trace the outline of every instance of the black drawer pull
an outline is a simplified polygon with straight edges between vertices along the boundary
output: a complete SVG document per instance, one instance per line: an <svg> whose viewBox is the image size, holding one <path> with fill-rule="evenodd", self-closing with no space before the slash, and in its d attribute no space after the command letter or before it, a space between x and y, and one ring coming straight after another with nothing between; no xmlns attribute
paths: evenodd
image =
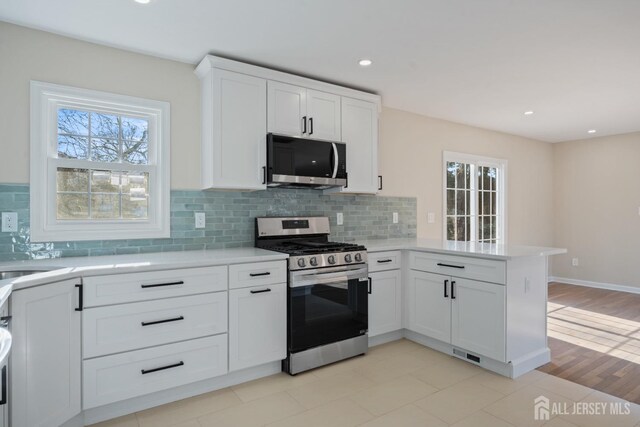
<svg viewBox="0 0 640 427"><path fill-rule="evenodd" d="M183 360L179 362L174 364L161 367L147 370L142 369L141 371L142 375L152 373L168 369L179 367L184 365L184 364Z"/></svg>
<svg viewBox="0 0 640 427"><path fill-rule="evenodd" d="M368 277L368 294L372 294L372 278L370 277Z"/></svg>
<svg viewBox="0 0 640 427"><path fill-rule="evenodd" d="M385 259L381 260L377 260L377 263L389 263L393 261L392 259Z"/></svg>
<svg viewBox="0 0 640 427"><path fill-rule="evenodd" d="M177 282L172 282L157 284L140 285L142 286L140 287L144 289L147 288L161 287L168 286L183 285L184 283L184 281L175 281Z"/></svg>
<svg viewBox="0 0 640 427"><path fill-rule="evenodd" d="M249 273L250 277L254 277L267 276L271 274L271 272L264 272L262 273Z"/></svg>
<svg viewBox="0 0 640 427"><path fill-rule="evenodd" d="M184 320L184 316L178 316L178 317L161 320L155 321L145 322L141 322L141 326L147 326L159 324L172 322Z"/></svg>
<svg viewBox="0 0 640 427"><path fill-rule="evenodd" d="M267 289L255 290L251 290L250 293L253 294L257 294L262 293L271 292L271 289L269 288L265 288Z"/></svg>
<svg viewBox="0 0 640 427"><path fill-rule="evenodd" d="M78 307L74 309L76 310L74 311L83 311L84 307L83 294L83 285L81 284L76 284L75 287L79 289L78 293L79 297Z"/></svg>
<svg viewBox="0 0 640 427"><path fill-rule="evenodd" d="M457 282L453 281L451 283L451 300L456 299L455 292L455 287L456 283Z"/></svg>
<svg viewBox="0 0 640 427"><path fill-rule="evenodd" d="M437 263L437 266L446 267L452 268L463 269L466 267L464 266L455 265L442 263Z"/></svg>

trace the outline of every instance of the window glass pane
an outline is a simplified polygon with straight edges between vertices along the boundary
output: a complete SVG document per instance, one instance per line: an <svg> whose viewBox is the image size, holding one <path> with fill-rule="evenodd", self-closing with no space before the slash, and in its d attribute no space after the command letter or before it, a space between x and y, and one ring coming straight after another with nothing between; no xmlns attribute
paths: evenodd
<svg viewBox="0 0 640 427"><path fill-rule="evenodd" d="M122 215L124 219L144 219L148 218L148 198L144 196L141 197L133 193L131 194L122 194Z"/></svg>
<svg viewBox="0 0 640 427"><path fill-rule="evenodd" d="M497 194L496 192L492 192L491 195L491 214L495 215L497 213L496 208L497 198Z"/></svg>
<svg viewBox="0 0 640 427"><path fill-rule="evenodd" d="M91 171L91 193L120 193L120 172L96 170Z"/></svg>
<svg viewBox="0 0 640 427"><path fill-rule="evenodd" d="M485 190L489 190L491 189L491 185L489 175L489 168L485 167L482 167L481 175L482 187Z"/></svg>
<svg viewBox="0 0 640 427"><path fill-rule="evenodd" d="M75 136L58 136L58 158L83 159L87 159L88 155L88 145L87 138Z"/></svg>
<svg viewBox="0 0 640 427"><path fill-rule="evenodd" d="M497 237L497 218L496 216L492 216L491 219L490 230L491 238L494 239Z"/></svg>
<svg viewBox="0 0 640 427"><path fill-rule="evenodd" d="M145 142L123 141L123 160L130 163L135 164L148 164L147 154L148 156L148 144Z"/></svg>
<svg viewBox="0 0 640 427"><path fill-rule="evenodd" d="M447 240L455 240L455 218L453 217L447 217Z"/></svg>
<svg viewBox="0 0 640 427"><path fill-rule="evenodd" d="M117 139L103 139L93 138L91 141L91 160L95 161L108 162L117 162L119 159L119 143Z"/></svg>
<svg viewBox="0 0 640 427"><path fill-rule="evenodd" d="M451 215L455 214L455 190L447 190L447 215Z"/></svg>
<svg viewBox="0 0 640 427"><path fill-rule="evenodd" d="M88 193L82 194L57 193L57 219L63 220L82 219L88 219L89 215L89 197Z"/></svg>
<svg viewBox="0 0 640 427"><path fill-rule="evenodd" d="M455 178L457 167L456 168L456 163L452 162L448 162L447 165L447 188L455 188Z"/></svg>
<svg viewBox="0 0 640 427"><path fill-rule="evenodd" d="M487 191L483 191L485 192L482 192L483 196L483 205L482 212L483 210L483 215L490 215L491 213L491 193Z"/></svg>
<svg viewBox="0 0 640 427"><path fill-rule="evenodd" d="M58 110L57 124L58 122L58 134L67 134L80 135L84 136L88 135L89 121L89 115L87 112L71 109L62 108Z"/></svg>
<svg viewBox="0 0 640 427"><path fill-rule="evenodd" d="M121 117L122 131L122 139L140 142L146 142L148 139L148 122L146 119L126 117Z"/></svg>
<svg viewBox="0 0 640 427"><path fill-rule="evenodd" d="M119 137L119 123L118 116L109 114L97 113L91 113L91 133L94 137L117 138Z"/></svg>
<svg viewBox="0 0 640 427"><path fill-rule="evenodd" d="M122 180L122 193L128 193L138 195L148 195L149 181L149 173L143 173L129 172L127 173L123 173Z"/></svg>
<svg viewBox="0 0 640 427"><path fill-rule="evenodd" d="M116 194L91 194L91 218L96 219L115 219L120 218L120 196L117 192Z"/></svg>
<svg viewBox="0 0 640 427"><path fill-rule="evenodd" d="M465 181L466 183L465 174L465 164L463 163L457 163L456 176L457 174L456 179L457 179L456 184L457 188L461 188L461 189L465 188Z"/></svg>
<svg viewBox="0 0 640 427"><path fill-rule="evenodd" d="M459 189L456 193L457 204L456 213L458 215L464 215L466 214L465 203L465 191L460 191Z"/></svg>
<svg viewBox="0 0 640 427"><path fill-rule="evenodd" d="M456 240L461 241L467 240L466 239L465 231L466 225L466 218L464 217L459 217L458 216L456 225L457 233Z"/></svg>
<svg viewBox="0 0 640 427"><path fill-rule="evenodd" d="M478 205L478 215L483 215L484 213L483 198L484 194L483 193L485 192L480 191L477 196L478 198L477 207Z"/></svg>
<svg viewBox="0 0 640 427"><path fill-rule="evenodd" d="M465 167L465 188L470 189L471 187L471 166L470 164L466 164Z"/></svg>
<svg viewBox="0 0 640 427"><path fill-rule="evenodd" d="M57 170L56 179L58 192L77 192L88 193L89 190L88 185L88 169L59 168Z"/></svg>
<svg viewBox="0 0 640 427"><path fill-rule="evenodd" d="M490 226L491 222L491 217L487 216L483 217L483 227L481 235L483 239L490 239L491 237L491 230Z"/></svg>
<svg viewBox="0 0 640 427"><path fill-rule="evenodd" d="M496 190L497 188L497 169L495 168L489 168L488 171L488 175L491 187L491 190Z"/></svg>

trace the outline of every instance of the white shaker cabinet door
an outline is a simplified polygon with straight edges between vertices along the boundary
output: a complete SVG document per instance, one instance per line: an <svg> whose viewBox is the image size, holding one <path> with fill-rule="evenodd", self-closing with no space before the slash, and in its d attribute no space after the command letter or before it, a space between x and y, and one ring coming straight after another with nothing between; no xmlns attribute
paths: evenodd
<svg viewBox="0 0 640 427"><path fill-rule="evenodd" d="M368 301L369 327L369 335L370 337L402 329L402 323L401 300L402 296L401 289L401 270L391 270L387 271L370 273L371 283Z"/></svg>
<svg viewBox="0 0 640 427"><path fill-rule="evenodd" d="M11 424L15 427L40 427L59 426L81 412L81 313L75 309L79 308L79 280L71 280L15 291L11 297L12 325L13 344L11 362Z"/></svg>
<svg viewBox="0 0 640 427"><path fill-rule="evenodd" d="M314 139L333 141L341 141L341 97L330 93L308 89L307 94L308 137Z"/></svg>
<svg viewBox="0 0 640 427"><path fill-rule="evenodd" d="M452 344L472 352L500 361L505 362L505 286L466 279L453 278L452 300Z"/></svg>
<svg viewBox="0 0 640 427"><path fill-rule="evenodd" d="M239 289L229 290L229 370L233 371L284 359L286 355L287 333L286 317L287 307L287 293L286 284L282 283Z"/></svg>
<svg viewBox="0 0 640 427"><path fill-rule="evenodd" d="M408 329L413 331L447 343L451 343L451 304L449 292L450 288L450 277L441 275L411 270L409 274L409 279L407 284L406 307L408 311Z"/></svg>
<svg viewBox="0 0 640 427"><path fill-rule="evenodd" d="M297 137L308 136L309 126L307 112L307 89L305 88L275 81L269 81L267 98L268 102L267 114L268 132L278 134Z"/></svg>

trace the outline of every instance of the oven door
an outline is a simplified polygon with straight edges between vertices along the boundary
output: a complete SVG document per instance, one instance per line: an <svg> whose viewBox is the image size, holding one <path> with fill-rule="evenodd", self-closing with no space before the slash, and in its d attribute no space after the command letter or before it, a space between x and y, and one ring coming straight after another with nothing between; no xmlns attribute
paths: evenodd
<svg viewBox="0 0 640 427"><path fill-rule="evenodd" d="M289 327L288 334L289 352L293 353L367 334L368 326L368 270L365 264L346 267L333 267L311 270L294 271L290 273L289 298Z"/></svg>

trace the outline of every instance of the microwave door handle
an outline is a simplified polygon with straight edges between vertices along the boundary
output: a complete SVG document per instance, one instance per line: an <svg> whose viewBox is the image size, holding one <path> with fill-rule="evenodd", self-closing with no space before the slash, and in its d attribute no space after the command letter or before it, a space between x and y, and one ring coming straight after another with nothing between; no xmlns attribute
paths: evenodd
<svg viewBox="0 0 640 427"><path fill-rule="evenodd" d="M337 146L334 142L332 145L334 156L333 155L334 161L333 170L332 174L332 178L335 179L337 175L339 160L339 156Z"/></svg>

